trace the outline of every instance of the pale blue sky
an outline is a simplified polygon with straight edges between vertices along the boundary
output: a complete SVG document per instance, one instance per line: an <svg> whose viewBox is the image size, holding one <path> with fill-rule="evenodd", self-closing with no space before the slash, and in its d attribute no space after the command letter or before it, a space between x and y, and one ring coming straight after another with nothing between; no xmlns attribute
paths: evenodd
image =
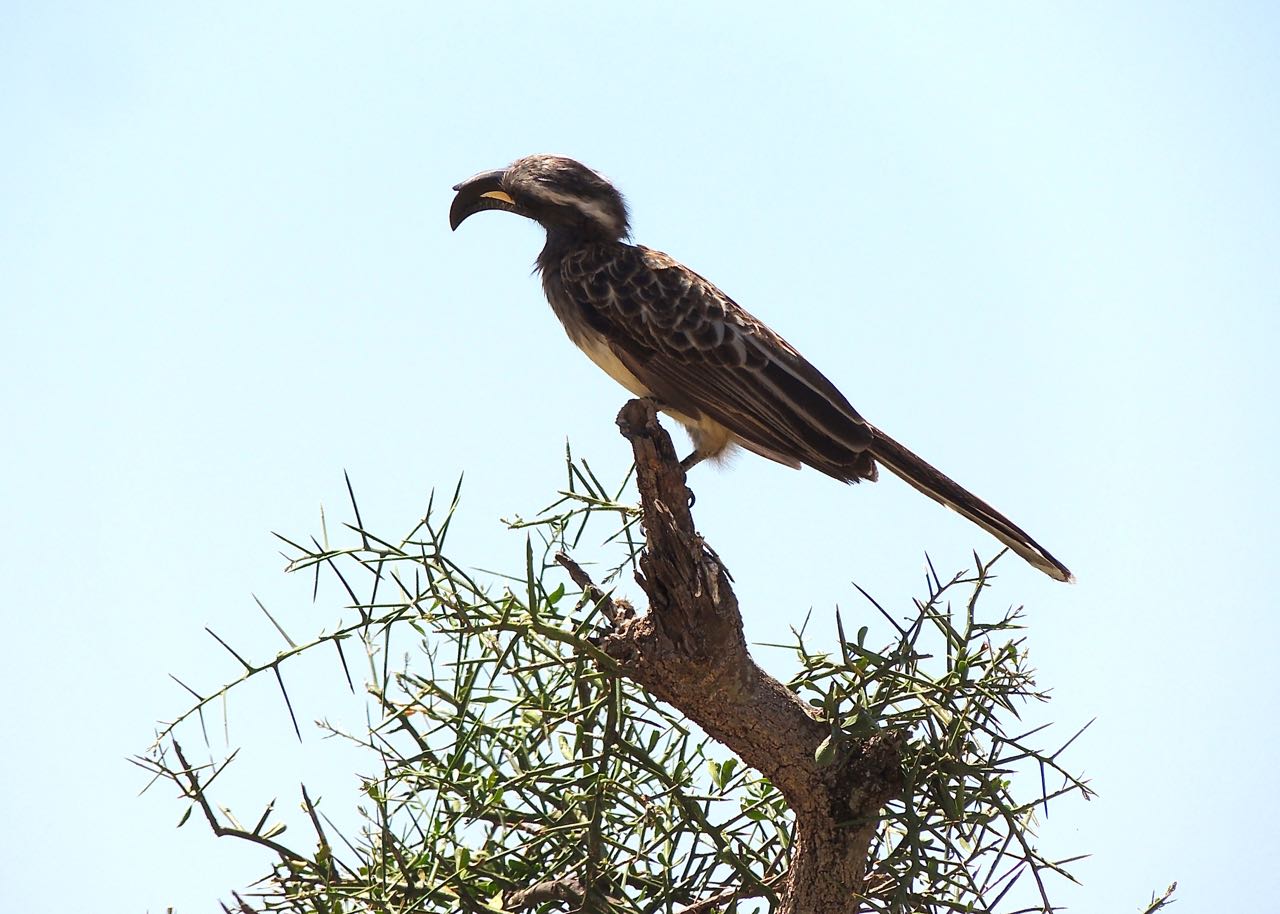
<svg viewBox="0 0 1280 914"><path fill-rule="evenodd" d="M1133 910L1152 888L1180 879L1183 911L1257 910L1279 855L1274 597L1280 253L1280 23L1273 4L702 4L475 4L6 4L0 21L0 376L4 391L0 545L9 646L1 669L6 752L0 754L0 906L11 911L203 911L264 870L265 859L191 824L174 831L181 808L164 789L135 798L144 778L125 762L185 700L169 671L206 687L235 672L202 626L262 655L276 646L249 593L256 592L297 632L333 623L334 607L311 608L305 582L283 578L270 531L312 533L320 502L340 514L343 468L351 471L370 527L397 534L413 525L429 491L467 473L460 541L478 566L518 563L520 543L496 518L538 508L561 483L564 438L611 479L629 462L612 420L625 396L566 342L528 270L541 242L533 224L485 213L451 236L445 219L454 181L534 151L569 153L614 178L631 201L636 239L686 261L780 331L839 385L866 416L1010 514L1074 569L1080 583L1065 587L1006 558L995 600L1028 604L1030 645L1062 734L1098 716L1072 753L1101 796L1059 809L1044 828L1048 847L1095 854L1057 897L1076 911ZM851 579L889 603L920 593L923 550L944 570L996 549L982 533L894 480L853 489L744 456L731 469L697 471L698 523L735 575L752 640L776 641L813 606L815 633L828 638L832 606L862 612ZM291 803L297 780L328 777L335 809L353 785L332 743L263 743L282 728L277 696L232 706L232 744L249 746L233 796ZM305 721L322 714L327 669L298 673Z"/></svg>

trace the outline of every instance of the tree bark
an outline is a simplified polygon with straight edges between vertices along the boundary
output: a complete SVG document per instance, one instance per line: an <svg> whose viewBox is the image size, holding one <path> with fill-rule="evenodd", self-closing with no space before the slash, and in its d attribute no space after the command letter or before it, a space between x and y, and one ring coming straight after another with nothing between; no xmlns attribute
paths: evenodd
<svg viewBox="0 0 1280 914"><path fill-rule="evenodd" d="M646 615L618 618L601 645L633 680L675 707L774 783L796 815L790 868L780 896L780 914L833 914L857 911L878 811L903 788L898 747L892 735L881 733L847 740L828 764L819 765L814 756L832 729L810 706L755 664L747 649L738 604L725 566L694 528L685 476L668 435L658 423L652 402L633 399L620 411L617 424L634 449L646 544L636 578L650 601Z"/></svg>

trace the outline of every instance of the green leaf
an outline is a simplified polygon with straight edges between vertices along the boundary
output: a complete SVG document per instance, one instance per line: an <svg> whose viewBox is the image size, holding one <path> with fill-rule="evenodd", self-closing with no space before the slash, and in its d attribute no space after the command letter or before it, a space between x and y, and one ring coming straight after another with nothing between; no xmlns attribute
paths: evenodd
<svg viewBox="0 0 1280 914"><path fill-rule="evenodd" d="M727 785L731 780L736 769L739 763L738 759L732 757L727 759L723 762L721 767L723 782L721 786Z"/></svg>
<svg viewBox="0 0 1280 914"><path fill-rule="evenodd" d="M826 737L815 751L814 756L816 764L820 767L826 767L832 764L836 760L838 753L838 741L835 734L831 734Z"/></svg>

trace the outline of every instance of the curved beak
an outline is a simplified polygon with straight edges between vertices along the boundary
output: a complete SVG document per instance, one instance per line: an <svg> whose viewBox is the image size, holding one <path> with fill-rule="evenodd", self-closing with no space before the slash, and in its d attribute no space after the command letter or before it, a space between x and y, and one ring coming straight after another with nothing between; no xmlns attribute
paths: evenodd
<svg viewBox="0 0 1280 914"><path fill-rule="evenodd" d="M478 174L463 181L453 187L457 194L451 206L449 216L451 229L456 230L461 223L470 216L481 211L496 209L528 216L502 188L501 182L505 172L505 168Z"/></svg>

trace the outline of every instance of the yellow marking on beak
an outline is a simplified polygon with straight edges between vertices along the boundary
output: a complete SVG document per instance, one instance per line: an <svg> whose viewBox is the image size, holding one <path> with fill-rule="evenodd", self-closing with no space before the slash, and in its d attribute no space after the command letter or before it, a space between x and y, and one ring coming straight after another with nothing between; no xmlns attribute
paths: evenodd
<svg viewBox="0 0 1280 914"><path fill-rule="evenodd" d="M514 205L514 201L511 196L504 191L500 190L496 190L486 192L481 195L484 198L494 199L509 204Z"/></svg>

